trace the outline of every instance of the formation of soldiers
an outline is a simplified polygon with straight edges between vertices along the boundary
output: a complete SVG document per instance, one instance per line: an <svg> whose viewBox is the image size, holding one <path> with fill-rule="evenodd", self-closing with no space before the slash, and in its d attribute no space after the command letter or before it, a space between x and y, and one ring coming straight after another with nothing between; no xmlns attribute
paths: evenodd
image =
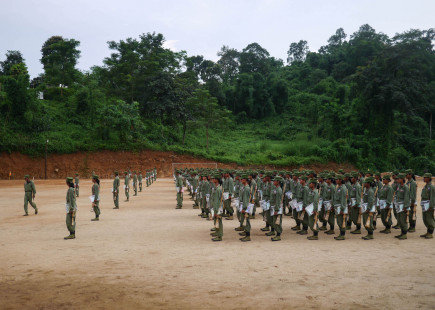
<svg viewBox="0 0 435 310"><path fill-rule="evenodd" d="M66 177L66 184L68 188L66 196L66 201L65 205L66 213L66 225L69 232L69 235L64 238L66 240L71 239L75 239L76 223L77 204L76 197L79 197L79 174L75 173L75 178L71 177ZM124 185L126 200L127 203L129 200L130 180L133 180L132 184L134 192L134 196L137 196L138 189L139 187L139 192L142 192L142 186L143 176L141 171L131 173L130 171L124 171ZM92 195L89 197L92 205L91 211L95 213L95 218L91 219L91 221L99 221L101 212L99 204L100 204L100 181L99 176L93 173L92 180L93 185L91 189ZM34 182L30 180L30 175L25 175L24 180L25 178L24 188L25 192L24 201L24 216L28 216L28 203L35 209L35 214L38 214L38 209L34 201L36 194L36 188ZM112 209L119 209L119 193L120 181L118 171L114 171L115 176L112 190L114 203L115 207ZM146 170L145 178L147 187L151 186L157 179L157 169L155 168L151 170Z"/></svg>
<svg viewBox="0 0 435 310"><path fill-rule="evenodd" d="M355 235L362 234L362 226L367 234L361 238L368 241L374 239L374 232L377 228L378 219L382 221L383 228L379 233L390 234L392 229L398 229L402 232L396 236L400 240L407 240L407 234L415 232L417 211L417 185L413 171L409 169L400 173L396 171L389 174L337 171L324 171L318 174L311 170L275 171L249 171L198 169L176 169L174 177L177 194L177 209L182 209L184 186L193 200L193 208L201 210L200 217L214 222L214 226L211 230L212 241L223 241L223 219L234 220L234 209L239 225L234 229L240 233L242 243L251 241L251 227L250 220L254 219L259 209L266 226L260 230L273 241L280 241L283 230L283 215L291 218L295 225L290 229L300 235L308 235L308 227L313 233L307 240L319 240L319 231L323 231L327 235L336 235L335 226L338 226L338 236L334 236L334 240L345 240L346 230ZM432 240L434 229L435 187L432 183L432 174L424 173L423 178L425 184L421 192L420 203L423 220L427 232L419 237ZM396 222L393 226L393 216Z"/></svg>

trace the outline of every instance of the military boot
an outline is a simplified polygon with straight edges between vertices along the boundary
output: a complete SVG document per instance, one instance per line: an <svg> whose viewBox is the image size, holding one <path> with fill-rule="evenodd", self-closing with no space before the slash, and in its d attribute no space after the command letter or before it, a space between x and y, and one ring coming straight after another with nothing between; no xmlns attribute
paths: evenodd
<svg viewBox="0 0 435 310"><path fill-rule="evenodd" d="M244 229L244 227L239 227L235 228L235 231L243 231Z"/></svg>
<svg viewBox="0 0 435 310"><path fill-rule="evenodd" d="M38 213L38 208L35 208L35 215L39 214Z"/></svg>
<svg viewBox="0 0 435 310"><path fill-rule="evenodd" d="M326 225L322 225L319 229L321 231L326 231L327 230L327 226Z"/></svg>
<svg viewBox="0 0 435 310"><path fill-rule="evenodd" d="M71 239L75 239L75 234L71 234L68 236L64 237L65 240Z"/></svg>
<svg viewBox="0 0 435 310"><path fill-rule="evenodd" d="M325 231L325 234L330 235L331 235L335 234L335 230L331 229L327 231Z"/></svg>
<svg viewBox="0 0 435 310"><path fill-rule="evenodd" d="M261 228L261 232L262 231L266 232L264 231L270 231L270 227L266 226L267 227Z"/></svg>
<svg viewBox="0 0 435 310"><path fill-rule="evenodd" d="M246 236L246 237L240 239L240 241L245 242L251 241L250 236Z"/></svg>
<svg viewBox="0 0 435 310"><path fill-rule="evenodd" d="M351 231L351 234L361 234L361 231L360 227L358 227L353 231Z"/></svg>
<svg viewBox="0 0 435 310"><path fill-rule="evenodd" d="M407 238L407 234L405 234L407 233L403 234L397 239L402 240L406 240Z"/></svg>
<svg viewBox="0 0 435 310"><path fill-rule="evenodd" d="M215 242L222 241L222 237L216 237L211 239L213 240L211 241Z"/></svg>
<svg viewBox="0 0 435 310"><path fill-rule="evenodd" d="M267 233L264 234L267 236L274 236L275 235L275 231L271 231Z"/></svg>
<svg viewBox="0 0 435 310"><path fill-rule="evenodd" d="M433 234L429 233L425 236L425 239L432 239L433 238Z"/></svg>
<svg viewBox="0 0 435 310"><path fill-rule="evenodd" d="M246 232L242 232L238 234L241 236L247 236L247 233Z"/></svg>
<svg viewBox="0 0 435 310"><path fill-rule="evenodd" d="M375 239L372 237L374 236L369 234L363 237L360 237L364 240L370 240Z"/></svg>
<svg viewBox="0 0 435 310"><path fill-rule="evenodd" d="M93 219L90 220L93 221L99 221L99 218L97 217Z"/></svg>
<svg viewBox="0 0 435 310"><path fill-rule="evenodd" d="M295 226L291 228L291 230L296 231L300 231L301 230L300 225L295 225Z"/></svg>
<svg viewBox="0 0 435 310"><path fill-rule="evenodd" d="M218 236L217 232L214 232L210 234L212 237L217 237Z"/></svg>
<svg viewBox="0 0 435 310"><path fill-rule="evenodd" d="M408 232L412 233L416 231L415 227L410 227L408 231Z"/></svg>
<svg viewBox="0 0 435 310"><path fill-rule="evenodd" d="M307 239L310 240L318 240L318 236L314 235L310 236L308 236Z"/></svg>
<svg viewBox="0 0 435 310"><path fill-rule="evenodd" d="M227 220L233 220L233 215L229 215L226 219Z"/></svg>
<svg viewBox="0 0 435 310"><path fill-rule="evenodd" d="M214 231L213 232L218 230L216 229L218 228L214 227L210 229L210 231Z"/></svg>
<svg viewBox="0 0 435 310"><path fill-rule="evenodd" d="M271 240L274 241L280 241L281 239L281 237L279 236L274 236L276 237L272 237Z"/></svg>

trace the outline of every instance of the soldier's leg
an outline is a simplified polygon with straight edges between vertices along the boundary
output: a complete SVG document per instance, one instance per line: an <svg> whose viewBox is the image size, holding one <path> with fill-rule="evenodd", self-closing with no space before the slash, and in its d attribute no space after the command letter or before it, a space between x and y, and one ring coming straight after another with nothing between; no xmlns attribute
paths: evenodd
<svg viewBox="0 0 435 310"><path fill-rule="evenodd" d="M414 217L412 206L411 209L409 212L408 219L409 223L409 227L408 232L415 232L416 225L416 221L412 218Z"/></svg>
<svg viewBox="0 0 435 310"><path fill-rule="evenodd" d="M365 240L373 239L373 216L370 216L367 212L363 213L363 220L364 226L368 233L366 236L365 236L361 238Z"/></svg>
<svg viewBox="0 0 435 310"><path fill-rule="evenodd" d="M360 234L361 232L361 225L362 224L358 223L358 218L361 216L359 215L360 209L356 207L350 207L351 211L352 209L351 215L351 219L353 223L356 227L357 228L353 231L350 232L353 234Z"/></svg>
<svg viewBox="0 0 435 310"><path fill-rule="evenodd" d="M408 216L406 211L401 211L403 212L398 213L398 222L401 230L401 234L397 236L396 237L400 239L406 239L407 237L408 225L407 220L407 216Z"/></svg>
<svg viewBox="0 0 435 310"><path fill-rule="evenodd" d="M293 229L291 230L299 231L300 229L300 225L301 225L300 221L298 217L299 215L296 209L293 209L292 214L293 212L293 217L296 223L296 225L290 229Z"/></svg>
<svg viewBox="0 0 435 310"><path fill-rule="evenodd" d="M276 236L272 238L272 241L277 241L281 240L280 235L281 237L282 229L282 215L274 215L272 218L272 224L277 234Z"/></svg>
<svg viewBox="0 0 435 310"><path fill-rule="evenodd" d="M177 208L181 208L182 206L181 193L177 192Z"/></svg>
<svg viewBox="0 0 435 310"><path fill-rule="evenodd" d="M334 229L335 225L335 211L331 209L329 212L328 223L330 225L330 229L331 230L324 232L328 234L333 234L335 233Z"/></svg>
<svg viewBox="0 0 435 310"><path fill-rule="evenodd" d="M317 223L315 223L315 216L313 213L308 219L308 223L310 228L313 232L313 236L308 237L309 240L318 240L318 232Z"/></svg>
<svg viewBox="0 0 435 310"><path fill-rule="evenodd" d="M250 222L250 218L248 213L248 216L245 216L246 224L244 229L246 233L246 236L249 237L250 235L251 227ZM246 212L245 215L247 214Z"/></svg>
<svg viewBox="0 0 435 310"><path fill-rule="evenodd" d="M218 219L218 224L217 237L218 237L222 238L223 236L223 227L222 216L219 216Z"/></svg>
<svg viewBox="0 0 435 310"><path fill-rule="evenodd" d="M308 229L308 215L307 213L302 211L298 213L298 218L301 218L302 216L302 221L300 221L302 224L302 230L297 233L303 235L304 235L308 233L307 231Z"/></svg>
<svg viewBox="0 0 435 310"><path fill-rule="evenodd" d="M351 229L352 221L352 214L354 210L353 210L354 208L350 206L348 206L348 214L346 218L346 230L350 230Z"/></svg>
<svg viewBox="0 0 435 310"><path fill-rule="evenodd" d="M98 219L100 214L99 202L97 201L93 207L93 208L95 215L95 219Z"/></svg>
<svg viewBox="0 0 435 310"><path fill-rule="evenodd" d="M29 194L25 193L24 200L24 207L25 215L28 215L28 195Z"/></svg>
<svg viewBox="0 0 435 310"><path fill-rule="evenodd" d="M337 226L339 227L340 232L340 236L334 238L337 240L344 240L345 236L346 229L345 228L345 223L343 223L343 220L345 220L346 215L342 214L337 214L336 217Z"/></svg>
<svg viewBox="0 0 435 310"><path fill-rule="evenodd" d="M324 206L322 206L321 205L320 210L318 217L318 222L319 220L322 224L322 225L319 230L320 230L324 231L327 230L327 221L325 220L324 219L326 212Z"/></svg>
<svg viewBox="0 0 435 310"><path fill-rule="evenodd" d="M396 225L393 226L394 229L399 229L400 227L399 222L398 224L399 219L398 221L398 215L395 207L393 207L393 211L394 217L396 220Z"/></svg>
<svg viewBox="0 0 435 310"><path fill-rule="evenodd" d="M74 221L73 216L71 213L67 213L66 216L66 224L67 228L70 233L71 234L63 239L74 239L75 237L75 219Z"/></svg>

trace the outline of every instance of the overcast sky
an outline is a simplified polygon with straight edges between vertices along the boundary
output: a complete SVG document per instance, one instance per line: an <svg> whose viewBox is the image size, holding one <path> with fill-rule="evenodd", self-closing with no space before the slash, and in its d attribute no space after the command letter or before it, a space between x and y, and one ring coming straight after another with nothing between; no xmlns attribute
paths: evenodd
<svg viewBox="0 0 435 310"><path fill-rule="evenodd" d="M268 50L272 56L285 60L289 45L302 39L307 40L311 51L317 51L338 28L342 27L349 36L363 24L367 23L377 30L390 36L413 28L426 29L435 27L435 0L298 0L158 0L69 0L0 0L0 60L4 60L4 55L7 50L18 50L22 52L33 78L43 71L39 61L41 45L52 35L59 35L80 41L81 58L79 60L79 69L86 70L95 65L101 65L104 58L110 54L106 41L116 41L130 37L137 38L140 34L155 31L163 34L167 41L166 46L176 51L185 50L190 55L203 55L206 59L217 60L216 52L224 45L240 50L255 41Z"/></svg>

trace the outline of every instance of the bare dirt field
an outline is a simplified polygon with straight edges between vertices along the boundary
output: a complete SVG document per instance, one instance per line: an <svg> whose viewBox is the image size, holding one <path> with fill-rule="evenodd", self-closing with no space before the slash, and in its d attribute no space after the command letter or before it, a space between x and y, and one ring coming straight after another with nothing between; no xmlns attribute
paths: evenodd
<svg viewBox="0 0 435 310"><path fill-rule="evenodd" d="M365 241L358 236L347 234L347 240L339 242L321 232L319 241L311 241L290 231L294 221L285 216L283 241L274 243L259 230L264 225L261 219L252 220L252 242L242 244L235 229L237 221L224 221L224 241L212 244L210 234L211 223L196 216L200 211L192 209L192 203L186 194L183 210L175 210L175 191L172 179L161 179L125 203L123 193L119 210L112 210L111 180L103 180L101 184L101 221L91 222L90 202L91 180L81 180L81 195L78 199L76 240L62 240L66 235L64 203L67 188L63 180L36 181L36 200L40 213L35 216L29 205L29 217L23 217L23 181L0 181L0 309L435 309L435 240L425 240L419 237L425 230L419 213L416 233L409 234L408 240L400 241L393 237L398 231L386 236L375 231L375 240Z"/></svg>

